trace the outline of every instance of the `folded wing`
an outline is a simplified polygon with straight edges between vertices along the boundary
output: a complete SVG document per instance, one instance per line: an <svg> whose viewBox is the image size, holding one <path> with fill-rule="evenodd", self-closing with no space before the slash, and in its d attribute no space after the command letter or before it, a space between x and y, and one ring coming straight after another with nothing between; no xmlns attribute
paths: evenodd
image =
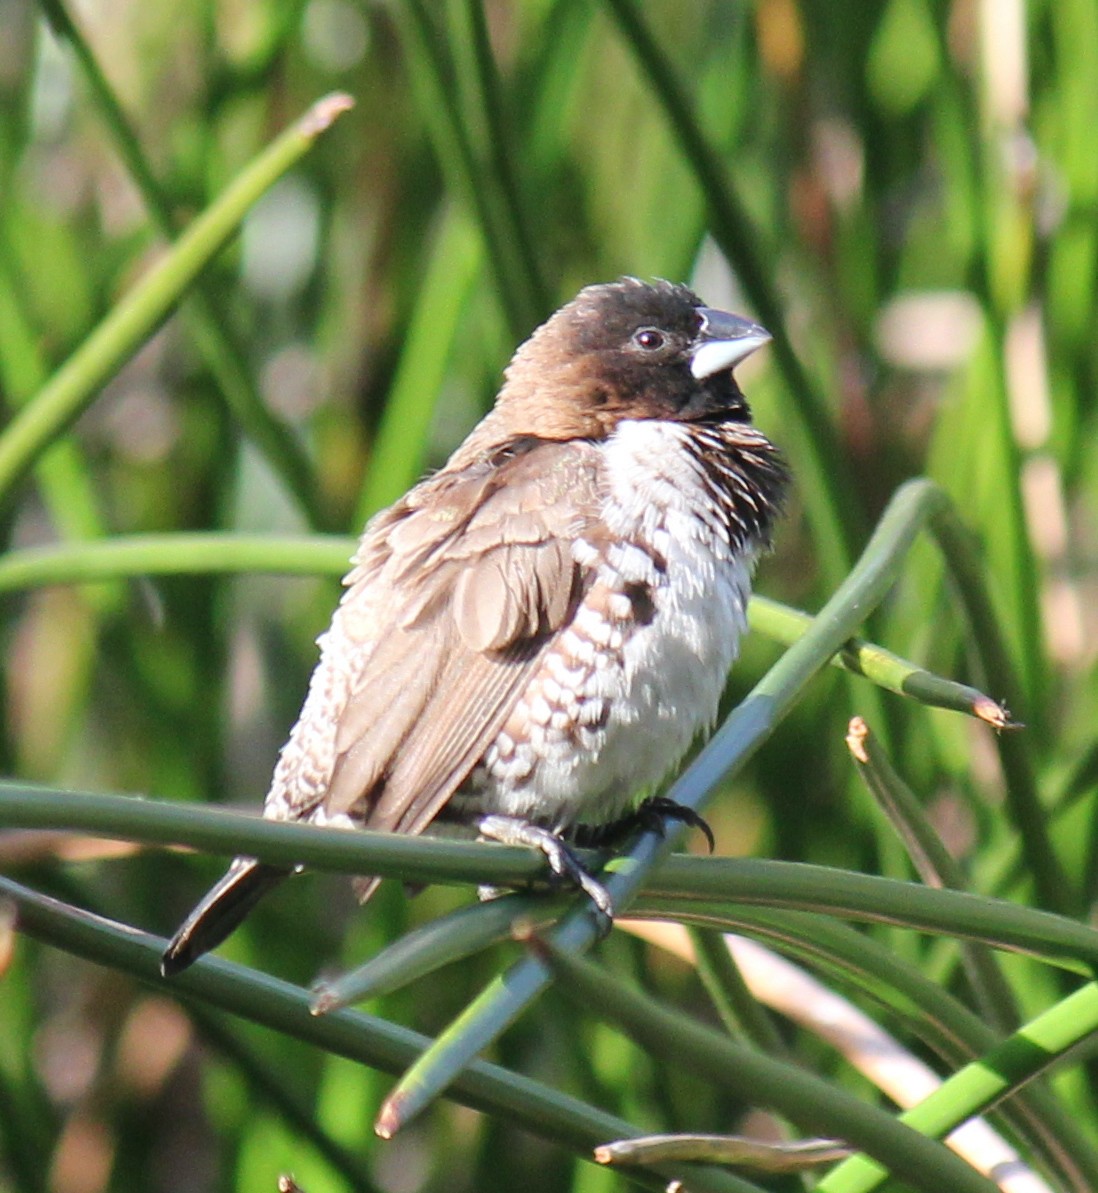
<svg viewBox="0 0 1098 1193"><path fill-rule="evenodd" d="M591 444L527 441L460 471L426 481L372 523L362 541L331 629L322 641L322 655L302 715L282 755L268 799L267 814L282 818L349 819L368 828L416 833L424 830L470 773L511 713L554 633L572 617L588 579L570 551L575 538L590 531L599 514L599 455Z"/></svg>

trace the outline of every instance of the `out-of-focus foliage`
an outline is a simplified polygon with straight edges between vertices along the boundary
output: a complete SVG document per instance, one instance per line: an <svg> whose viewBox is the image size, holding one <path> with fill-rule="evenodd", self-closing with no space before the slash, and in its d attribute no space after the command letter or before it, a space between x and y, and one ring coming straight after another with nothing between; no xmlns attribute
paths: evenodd
<svg viewBox="0 0 1098 1193"><path fill-rule="evenodd" d="M323 92L348 90L357 104L258 204L204 279L216 344L189 299L113 380L0 509L5 548L147 531L350 531L444 457L490 403L514 344L581 285L626 273L691 281L710 304L758 314L787 340L740 371L758 422L787 452L799 486L759 587L800 607L817 609L839 582L897 484L925 472L950 492L971 529L1021 682L1014 703L1066 883L1053 910L1084 917L1098 882L1094 751L1098 454L1094 412L1098 303L1098 7L1093 0L698 0L486 0L303 0L105 1L68 10L118 102L178 229L208 206L244 164ZM597 1191L621 1180L472 1111L442 1105L389 1145L373 1141L370 1126L388 1078L239 1023L193 1021L171 997L20 939L0 981L0 1189L5 1193L270 1189L291 1170L305 1189ZM183 576L138 583L45 589L3 599L2 772L51 784L258 808L277 749L296 713L337 588L331 581ZM49 5L0 0L0 404L6 417L22 407L165 250L103 97ZM911 865L856 782L842 741L849 715L866 715L977 889L1035 903L1034 882L1008 865L1015 839L990 730L832 674L821 677L745 775L710 811L720 853L755 853L907 877ZM497 1058L647 1128L731 1131L745 1110L550 996L503 1038ZM341 882L311 876L272 898L225 947L225 954L299 983L352 964L469 895L440 887L409 902L394 883L361 915ZM0 838L0 863L34 885L153 931L169 932L216 872L218 860L8 834ZM979 684L938 558L920 544L903 584L866 634L938 671ZM501 949L379 1001L379 1013L432 1035L443 1027L512 953ZM616 934L600 958L668 999L712 1018L693 972ZM231 400L232 377L260 398L306 466L298 489ZM953 946L880 929L873 934L952 989L964 992ZM1034 1014L1063 994L1058 973L1014 959L1007 969L1023 1013ZM822 1044L789 1031L791 1047L837 1084L862 1087ZM775 647L753 640L732 678L729 704L774 660ZM1058 1088L1078 1123L1095 1123L1094 1087L1078 1072ZM318 1132L310 1138L271 1090L290 1094Z"/></svg>

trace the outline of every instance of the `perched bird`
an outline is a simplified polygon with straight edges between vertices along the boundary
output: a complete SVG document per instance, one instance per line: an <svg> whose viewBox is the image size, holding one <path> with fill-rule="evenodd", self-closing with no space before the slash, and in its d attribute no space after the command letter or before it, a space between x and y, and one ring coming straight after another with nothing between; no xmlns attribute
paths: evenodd
<svg viewBox="0 0 1098 1193"><path fill-rule="evenodd" d="M297 723L280 754L263 813L271 819L419 834L438 819L472 825L483 837L541 848L555 871L575 879L608 915L612 910L604 888L581 868L565 842L579 827L614 824L681 758L699 729L711 724L742 633L755 558L767 546L788 477L775 448L755 427L731 369L771 337L746 319L708 308L685 286L627 279L586 287L516 350L495 405L441 469L371 520L363 534ZM221 942L287 869L240 857L180 928L163 956L162 972L172 975ZM360 880L364 900L380 880Z"/></svg>

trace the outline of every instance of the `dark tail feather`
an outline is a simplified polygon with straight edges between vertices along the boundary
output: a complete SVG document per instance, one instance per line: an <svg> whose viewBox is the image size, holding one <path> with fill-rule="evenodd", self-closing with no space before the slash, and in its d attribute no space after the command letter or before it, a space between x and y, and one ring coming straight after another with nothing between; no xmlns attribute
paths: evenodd
<svg viewBox="0 0 1098 1193"><path fill-rule="evenodd" d="M380 877L355 877L352 881L352 888L357 899L360 904L365 904L373 895L382 881Z"/></svg>
<svg viewBox="0 0 1098 1193"><path fill-rule="evenodd" d="M161 974L167 978L179 973L227 938L263 896L291 873L289 869L259 862L255 859L237 857L228 871L197 905L174 935L161 959Z"/></svg>

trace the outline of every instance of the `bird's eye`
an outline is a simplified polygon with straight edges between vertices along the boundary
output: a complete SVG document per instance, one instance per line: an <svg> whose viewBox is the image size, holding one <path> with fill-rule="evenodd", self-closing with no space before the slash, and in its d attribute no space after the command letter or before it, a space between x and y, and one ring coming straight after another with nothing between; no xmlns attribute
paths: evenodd
<svg viewBox="0 0 1098 1193"><path fill-rule="evenodd" d="M649 352L658 350L666 344L666 337L663 332L656 328L644 327L635 332L632 338L633 343L643 350Z"/></svg>

